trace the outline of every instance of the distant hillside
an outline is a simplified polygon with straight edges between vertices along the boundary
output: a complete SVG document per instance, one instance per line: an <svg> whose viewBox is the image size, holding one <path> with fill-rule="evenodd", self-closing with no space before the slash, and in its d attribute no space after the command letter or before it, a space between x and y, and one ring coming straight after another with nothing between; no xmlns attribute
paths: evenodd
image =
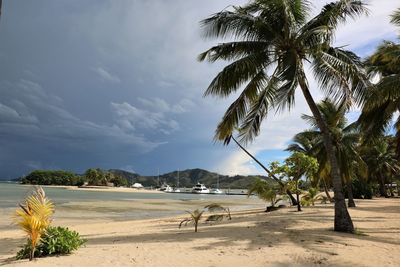
<svg viewBox="0 0 400 267"><path fill-rule="evenodd" d="M56 185L81 185L87 182L103 185L105 181L111 182L118 186L131 185L135 183L140 183L146 187L159 187L163 183L167 183L172 186L177 186L178 170L158 176L143 176L139 174L117 169L104 170L96 169L89 169L83 174L77 174L61 170L37 170L33 171L28 175L14 180L29 184ZM222 175L199 168L179 171L179 187L185 187L190 188L199 182L204 184L210 188L216 188L218 179L220 188L224 188L239 189L248 188L251 183L257 178L262 178L273 182L273 180L264 176L241 176L243 175L230 176Z"/></svg>
<svg viewBox="0 0 400 267"><path fill-rule="evenodd" d="M198 182L205 184L208 187L216 187L218 178L219 178L219 182L220 188L229 188L233 189L240 188L247 188L255 179L259 177L265 179L270 179L264 176L243 176L239 175L235 176L231 176L221 175L217 173L210 172L206 170L200 169L189 169L187 170L179 171L179 187L191 187ZM158 180L158 176L142 176L138 174L125 171L112 169L114 170L108 170L114 174L127 178L130 184L136 183L134 182L140 183L146 187L151 186L155 187L159 186ZM159 178L161 184L164 182L176 186L177 183L178 171L174 171L172 172L160 175Z"/></svg>
<svg viewBox="0 0 400 267"><path fill-rule="evenodd" d="M137 178L140 176L139 174L126 171L118 169L109 169L111 170L107 170L117 176L119 176L127 179L130 185L136 182L137 182Z"/></svg>

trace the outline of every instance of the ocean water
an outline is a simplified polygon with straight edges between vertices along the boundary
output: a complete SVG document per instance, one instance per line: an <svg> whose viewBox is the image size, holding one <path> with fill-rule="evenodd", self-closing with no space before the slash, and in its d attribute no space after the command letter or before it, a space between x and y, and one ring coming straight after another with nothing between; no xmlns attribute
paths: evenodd
<svg viewBox="0 0 400 267"><path fill-rule="evenodd" d="M67 188L44 187L47 196L56 204L62 204L73 201L75 202L94 201L126 201L138 199L150 199L183 200L181 201L190 200L196 200L200 199L209 200L230 200L247 198L245 196L231 195L212 195L202 194L200 195L196 194L174 193L149 193L137 191L127 192L111 192L103 191L73 190L65 189ZM0 183L0 208L7 208L14 207L26 197L31 192L34 187L27 185L22 185L14 183Z"/></svg>
<svg viewBox="0 0 400 267"><path fill-rule="evenodd" d="M54 203L56 207L56 212L55 216L56 220L84 221L92 219L107 220L119 220L142 219L157 218L184 214L186 210L193 210L197 208L202 208L206 205L212 203L219 203L230 208L232 210L242 210L252 208L264 208L266 204L255 197L248 198L242 195L205 195L177 193L150 193L134 191L130 192L118 192L75 190L69 190L64 188L44 187L46 194ZM6 227L11 223L11 216L15 209L33 189L33 186L23 185L12 183L0 183L0 229Z"/></svg>

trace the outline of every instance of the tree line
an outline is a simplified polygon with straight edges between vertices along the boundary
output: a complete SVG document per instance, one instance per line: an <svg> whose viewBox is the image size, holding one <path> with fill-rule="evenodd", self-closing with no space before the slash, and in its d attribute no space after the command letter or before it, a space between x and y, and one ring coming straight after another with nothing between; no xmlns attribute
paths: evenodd
<svg viewBox="0 0 400 267"><path fill-rule="evenodd" d="M81 186L85 184L89 185L98 186L103 186L110 185L111 183L115 186L128 186L128 180L122 176L116 175L112 172L94 168L90 168L82 175L78 175L72 172L61 170L37 170L33 171L26 176L22 177L21 182L24 184L47 185L58 185L77 186Z"/></svg>

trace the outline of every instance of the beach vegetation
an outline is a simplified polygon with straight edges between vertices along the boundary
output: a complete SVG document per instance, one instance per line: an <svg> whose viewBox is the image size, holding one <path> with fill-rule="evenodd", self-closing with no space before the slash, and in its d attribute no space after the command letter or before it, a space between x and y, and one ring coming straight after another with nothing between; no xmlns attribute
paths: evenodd
<svg viewBox="0 0 400 267"><path fill-rule="evenodd" d="M295 90L300 89L311 111L322 134L323 140L330 166L330 174L335 196L334 231L353 232L354 227L344 199L342 178L330 131L317 106L310 90L306 66L310 66L315 78L323 92L348 106L360 103L365 96L369 83L363 69L363 63L357 55L343 47L333 47L334 36L338 27L349 19L354 19L369 12L362 1L348 0L337 1L326 4L316 16L312 17L311 2L303 0L289 1L282 0L274 1L253 0L241 6L230 6L201 21L204 37L211 38L231 39L228 41L214 46L198 56L199 60L213 62L223 60L229 63L211 82L204 94L220 97L226 97L242 89L237 99L229 106L216 130L215 139L228 145L235 130L239 128L239 141L245 144L252 141L260 132L262 122L272 110L279 111L290 109L295 105Z"/></svg>
<svg viewBox="0 0 400 267"><path fill-rule="evenodd" d="M229 207L225 207L217 203L213 203L205 206L205 210L206 208L210 213L214 213L211 215L207 217L206 221L220 221L227 217L228 221L232 219L231 214Z"/></svg>
<svg viewBox="0 0 400 267"><path fill-rule="evenodd" d="M28 255L29 260L32 260L34 257L36 248L41 239L42 236L46 231L51 222L51 217L54 213L54 205L46 196L44 190L40 187L36 187L34 191L25 199L24 203L20 204L15 214L15 221L20 227L28 236L28 245L30 249Z"/></svg>
<svg viewBox="0 0 400 267"><path fill-rule="evenodd" d="M383 136L380 138L376 138L371 144L360 147L361 156L367 164L369 173L368 181L379 184L379 193L381 197L388 197L393 196L390 190L388 191L386 185L391 184L400 173L400 165L398 159L396 155L396 145L390 142L392 138ZM366 190L370 189L367 186Z"/></svg>
<svg viewBox="0 0 400 267"><path fill-rule="evenodd" d="M265 170L268 175L269 176L267 177L272 179L280 186L282 191L286 191L286 193L289 198L292 205L297 205L297 201L293 196L291 191L290 188L286 187L283 181L278 177L277 176L275 172L275 169L272 169L273 166L270 167L272 168L268 168L263 164L253 155L232 136L231 137L231 138L240 148L258 164L261 168Z"/></svg>
<svg viewBox="0 0 400 267"><path fill-rule="evenodd" d="M198 232L198 226L200 219L201 219L204 212L204 210L201 210L197 209L193 211L187 211L187 212L190 216L190 217L185 219L180 222L179 227L180 229L183 225L186 226L189 224L193 224L195 232Z"/></svg>
<svg viewBox="0 0 400 267"><path fill-rule="evenodd" d="M319 167L318 161L314 157L308 156L301 152L293 152L293 154L288 157L285 161L280 167L282 175L285 175L288 179L287 186L291 188L296 193L297 201L297 210L301 212L301 205L300 198L301 190L299 186L300 178L304 177L310 180L314 179L315 176Z"/></svg>
<svg viewBox="0 0 400 267"><path fill-rule="evenodd" d="M278 197L278 192L279 188L277 185L273 184L261 179L256 179L251 185L248 189L247 196L249 197L253 194L254 194L261 199L267 202L266 212L272 211L277 209L276 205L281 201L284 199Z"/></svg>
<svg viewBox="0 0 400 267"><path fill-rule="evenodd" d="M355 207L352 189L352 181L356 176L360 179L366 180L368 173L368 167L360 155L358 150L361 140L361 135L356 123L348 124L346 117L347 107L343 104L336 104L331 100L327 98L322 101L317 105L328 127L334 142L335 153L338 160L339 168L341 172L342 180L345 185L345 192L348 197L348 207ZM287 151L298 152L314 157L318 160L319 166L317 173L312 180L312 186L317 187L322 182L326 188L326 184L332 184L330 173L331 166L327 156L327 152L323 142L323 135L317 126L315 117L303 114L302 118L312 127L295 135L293 139L293 143L288 146ZM328 190L324 189L328 196Z"/></svg>
<svg viewBox="0 0 400 267"><path fill-rule="evenodd" d="M400 110L400 92L399 88L400 82L400 35L398 41L384 41L379 45L374 53L367 58L365 62L367 67L368 76L372 79L377 79L377 83L370 87L369 93L365 99L363 106L362 113L359 120L362 130L365 134L366 142L371 144L378 139L379 139L392 127L394 121L395 141L395 149L398 160L400 157L400 117L397 115ZM391 15L391 23L400 29L400 7Z"/></svg>
<svg viewBox="0 0 400 267"><path fill-rule="evenodd" d="M70 230L64 227L55 227L49 226L44 233L39 242L34 252L34 258L43 257L53 255L65 255L70 253L76 250L86 242L86 240L82 239L79 234L75 231ZM28 241L17 254L17 259L25 259L30 257L32 251L31 246L28 239Z"/></svg>
<svg viewBox="0 0 400 267"><path fill-rule="evenodd" d="M71 172L62 170L35 170L26 176L21 179L22 184L45 185L69 185L73 186L78 185L82 185L84 182L84 178L77 175Z"/></svg>
<svg viewBox="0 0 400 267"><path fill-rule="evenodd" d="M301 205L306 206L314 206L316 201L321 201L321 203L327 203L327 197L321 194L317 188L310 187L303 195L301 199Z"/></svg>

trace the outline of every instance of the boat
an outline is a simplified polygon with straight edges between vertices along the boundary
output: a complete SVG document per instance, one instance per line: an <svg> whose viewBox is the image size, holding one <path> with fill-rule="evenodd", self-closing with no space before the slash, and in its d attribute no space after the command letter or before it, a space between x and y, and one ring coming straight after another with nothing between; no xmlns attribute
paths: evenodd
<svg viewBox="0 0 400 267"><path fill-rule="evenodd" d="M177 175L177 184L176 188L173 189L173 192L176 193L180 193L181 192L179 188L179 170L178 168Z"/></svg>
<svg viewBox="0 0 400 267"><path fill-rule="evenodd" d="M213 189L210 190L210 193L213 194L223 194L222 190L219 189L219 176L217 179L217 188Z"/></svg>
<svg viewBox="0 0 400 267"><path fill-rule="evenodd" d="M164 182L160 188L160 191L169 192L173 192L173 188L167 184L165 183Z"/></svg>
<svg viewBox="0 0 400 267"><path fill-rule="evenodd" d="M192 189L192 193L203 194L209 194L210 192L210 190L203 184L197 183Z"/></svg>
<svg viewBox="0 0 400 267"><path fill-rule="evenodd" d="M216 189L211 189L210 192L212 194L223 194L223 191L218 188L214 188Z"/></svg>
<svg viewBox="0 0 400 267"><path fill-rule="evenodd" d="M168 185L167 186L164 191L169 193L174 192L174 189Z"/></svg>

